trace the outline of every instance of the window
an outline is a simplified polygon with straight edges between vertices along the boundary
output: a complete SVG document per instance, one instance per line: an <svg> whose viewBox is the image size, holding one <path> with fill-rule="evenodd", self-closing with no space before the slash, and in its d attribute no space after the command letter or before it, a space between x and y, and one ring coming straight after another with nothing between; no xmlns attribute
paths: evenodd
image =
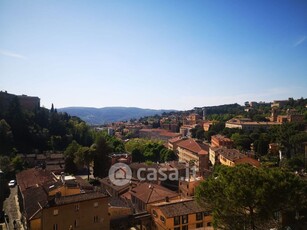
<svg viewBox="0 0 307 230"><path fill-rule="evenodd" d="M58 230L58 225L56 224L53 225L53 230Z"/></svg>
<svg viewBox="0 0 307 230"><path fill-rule="evenodd" d="M276 211L278 212L274 212L273 215L273 216L275 220L279 220L280 218L280 212Z"/></svg>
<svg viewBox="0 0 307 230"><path fill-rule="evenodd" d="M202 228L203 227L203 223L196 223L196 228Z"/></svg>
<svg viewBox="0 0 307 230"><path fill-rule="evenodd" d="M154 217L157 218L158 216L157 212L154 210L152 212Z"/></svg>
<svg viewBox="0 0 307 230"><path fill-rule="evenodd" d="M98 223L98 216L94 216L94 223Z"/></svg>
<svg viewBox="0 0 307 230"><path fill-rule="evenodd" d="M160 216L160 218L161 222L165 224L165 220L164 216Z"/></svg>
<svg viewBox="0 0 307 230"><path fill-rule="evenodd" d="M76 220L74 222L74 227L78 227L79 226L79 222L80 221Z"/></svg>
<svg viewBox="0 0 307 230"><path fill-rule="evenodd" d="M203 212L204 217L205 216L209 216L210 214L210 212L206 211L208 212Z"/></svg>
<svg viewBox="0 0 307 230"><path fill-rule="evenodd" d="M79 205L80 204L75 204L75 211L79 211L79 207L80 209Z"/></svg>
<svg viewBox="0 0 307 230"><path fill-rule="evenodd" d="M203 218L202 212L198 212L200 213L196 213L196 221L202 220Z"/></svg>
<svg viewBox="0 0 307 230"><path fill-rule="evenodd" d="M180 227L175 227L174 230L180 230Z"/></svg>
<svg viewBox="0 0 307 230"><path fill-rule="evenodd" d="M95 202L94 205L94 207L98 207L98 202Z"/></svg>
<svg viewBox="0 0 307 230"><path fill-rule="evenodd" d="M183 215L182 218L182 224L184 224L188 223L188 215Z"/></svg>
<svg viewBox="0 0 307 230"><path fill-rule="evenodd" d="M174 225L180 225L180 216L175 216L174 219Z"/></svg>
<svg viewBox="0 0 307 230"><path fill-rule="evenodd" d="M182 230L188 230L188 225L184 225L186 226L182 226Z"/></svg>
<svg viewBox="0 0 307 230"><path fill-rule="evenodd" d="M53 212L54 217L55 216L58 215L58 209L54 209Z"/></svg>

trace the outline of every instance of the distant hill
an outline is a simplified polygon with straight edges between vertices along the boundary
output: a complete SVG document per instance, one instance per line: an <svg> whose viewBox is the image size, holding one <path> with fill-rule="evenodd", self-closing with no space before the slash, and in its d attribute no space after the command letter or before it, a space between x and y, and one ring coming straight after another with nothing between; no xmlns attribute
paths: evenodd
<svg viewBox="0 0 307 230"><path fill-rule="evenodd" d="M141 117L148 116L152 116L157 114L159 115L165 112L170 112L175 110L163 110L145 109L133 107L106 107L102 108L82 107L67 107L58 109L58 111L67 113L72 116L77 116L89 124L95 124L95 125L113 122L129 120L135 118L137 119Z"/></svg>

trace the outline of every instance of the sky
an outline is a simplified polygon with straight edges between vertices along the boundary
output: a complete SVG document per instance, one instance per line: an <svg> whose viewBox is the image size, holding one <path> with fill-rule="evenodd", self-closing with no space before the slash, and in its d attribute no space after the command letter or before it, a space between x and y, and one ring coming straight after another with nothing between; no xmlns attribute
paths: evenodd
<svg viewBox="0 0 307 230"><path fill-rule="evenodd" d="M0 90L19 95L23 94L40 97L42 106L50 108L52 102L56 108L75 106L97 107L116 106L139 107L143 108L188 110L195 107L236 103L242 104L246 101L269 101L307 97L307 1L301 0L235 0L231 1L225 0L138 0L48 0L0 0Z"/></svg>

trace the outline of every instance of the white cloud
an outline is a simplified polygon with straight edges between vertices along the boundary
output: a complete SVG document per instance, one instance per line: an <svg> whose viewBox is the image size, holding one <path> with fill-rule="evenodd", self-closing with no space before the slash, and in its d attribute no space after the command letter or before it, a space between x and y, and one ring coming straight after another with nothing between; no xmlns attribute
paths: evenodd
<svg viewBox="0 0 307 230"><path fill-rule="evenodd" d="M4 56L9 57L20 59L26 60L27 58L24 56L20 54L5 50L0 50L0 54Z"/></svg>
<svg viewBox="0 0 307 230"><path fill-rule="evenodd" d="M299 46L300 45L304 42L305 42L305 41L307 37L307 36L303 36L298 39L297 40L293 45L295 47Z"/></svg>

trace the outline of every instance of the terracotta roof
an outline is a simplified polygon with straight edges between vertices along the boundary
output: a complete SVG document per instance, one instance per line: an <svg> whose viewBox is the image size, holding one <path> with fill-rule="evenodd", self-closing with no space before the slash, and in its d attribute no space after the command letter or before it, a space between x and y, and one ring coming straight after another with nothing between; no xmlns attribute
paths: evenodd
<svg viewBox="0 0 307 230"><path fill-rule="evenodd" d="M214 135L210 138L215 138L221 141L233 141L231 139L219 134L215 135Z"/></svg>
<svg viewBox="0 0 307 230"><path fill-rule="evenodd" d="M55 199L55 204L58 205L70 204L71 203L79 202L91 200L103 198L107 198L108 196L100 192L87 192L89 193L84 193L73 195L67 196L63 196L56 198Z"/></svg>
<svg viewBox="0 0 307 230"><path fill-rule="evenodd" d="M235 160L244 158L248 157L248 156L240 152L239 150L235 149L230 149L222 148L218 150L217 149L217 153L221 155L227 159L232 160L230 161L235 161Z"/></svg>
<svg viewBox="0 0 307 230"><path fill-rule="evenodd" d="M47 202L47 196L48 198L46 191L42 188L44 187L33 187L28 189L23 192L24 202L25 211L27 219L30 219L34 214L40 210L42 206L44 206Z"/></svg>
<svg viewBox="0 0 307 230"><path fill-rule="evenodd" d="M159 166L160 169L171 170L180 170L188 168L186 167L188 166L184 163L176 161L172 161L170 162L160 163Z"/></svg>
<svg viewBox="0 0 307 230"><path fill-rule="evenodd" d="M121 186L114 185L109 178L110 177L106 177L104 178L99 180L102 186L104 186L107 191L109 186L111 188L115 191L119 192L124 191L129 189L130 185L129 183L125 184Z"/></svg>
<svg viewBox="0 0 307 230"><path fill-rule="evenodd" d="M21 172L16 175L17 183L19 186L22 192L28 188L33 187L41 186L47 183L53 183L57 182L57 180L55 176L49 171L41 169L32 168L32 169L25 170Z"/></svg>
<svg viewBox="0 0 307 230"><path fill-rule="evenodd" d="M180 133L176 133L170 132L166 130L162 129L143 129L139 130L140 132L153 133L159 134L161 136L172 137L181 136L181 134Z"/></svg>
<svg viewBox="0 0 307 230"><path fill-rule="evenodd" d="M145 182L140 184L136 187L129 191L131 195L136 197L142 201L147 204L163 200L167 197L171 198L174 197L179 196L179 194L170 190L167 189L159 185L155 184L150 184Z"/></svg>
<svg viewBox="0 0 307 230"><path fill-rule="evenodd" d="M87 180L82 179L80 176L76 176L76 181L79 185L81 189L92 190L94 189L94 186L90 184Z"/></svg>
<svg viewBox="0 0 307 230"><path fill-rule="evenodd" d="M182 141L177 144L179 148L180 147L190 151L194 153L203 155L208 154L209 148L209 146L200 142L197 142L193 139L187 139Z"/></svg>
<svg viewBox="0 0 307 230"><path fill-rule="evenodd" d="M178 142L182 140L182 137L181 136L177 136L177 137L172 138L168 140L170 143L174 143Z"/></svg>
<svg viewBox="0 0 307 230"><path fill-rule="evenodd" d="M205 208L199 206L196 201L192 200L185 200L183 201L166 203L162 205L157 205L160 209L163 214L166 218L170 218L172 217L186 215L195 213L202 212L206 211Z"/></svg>

